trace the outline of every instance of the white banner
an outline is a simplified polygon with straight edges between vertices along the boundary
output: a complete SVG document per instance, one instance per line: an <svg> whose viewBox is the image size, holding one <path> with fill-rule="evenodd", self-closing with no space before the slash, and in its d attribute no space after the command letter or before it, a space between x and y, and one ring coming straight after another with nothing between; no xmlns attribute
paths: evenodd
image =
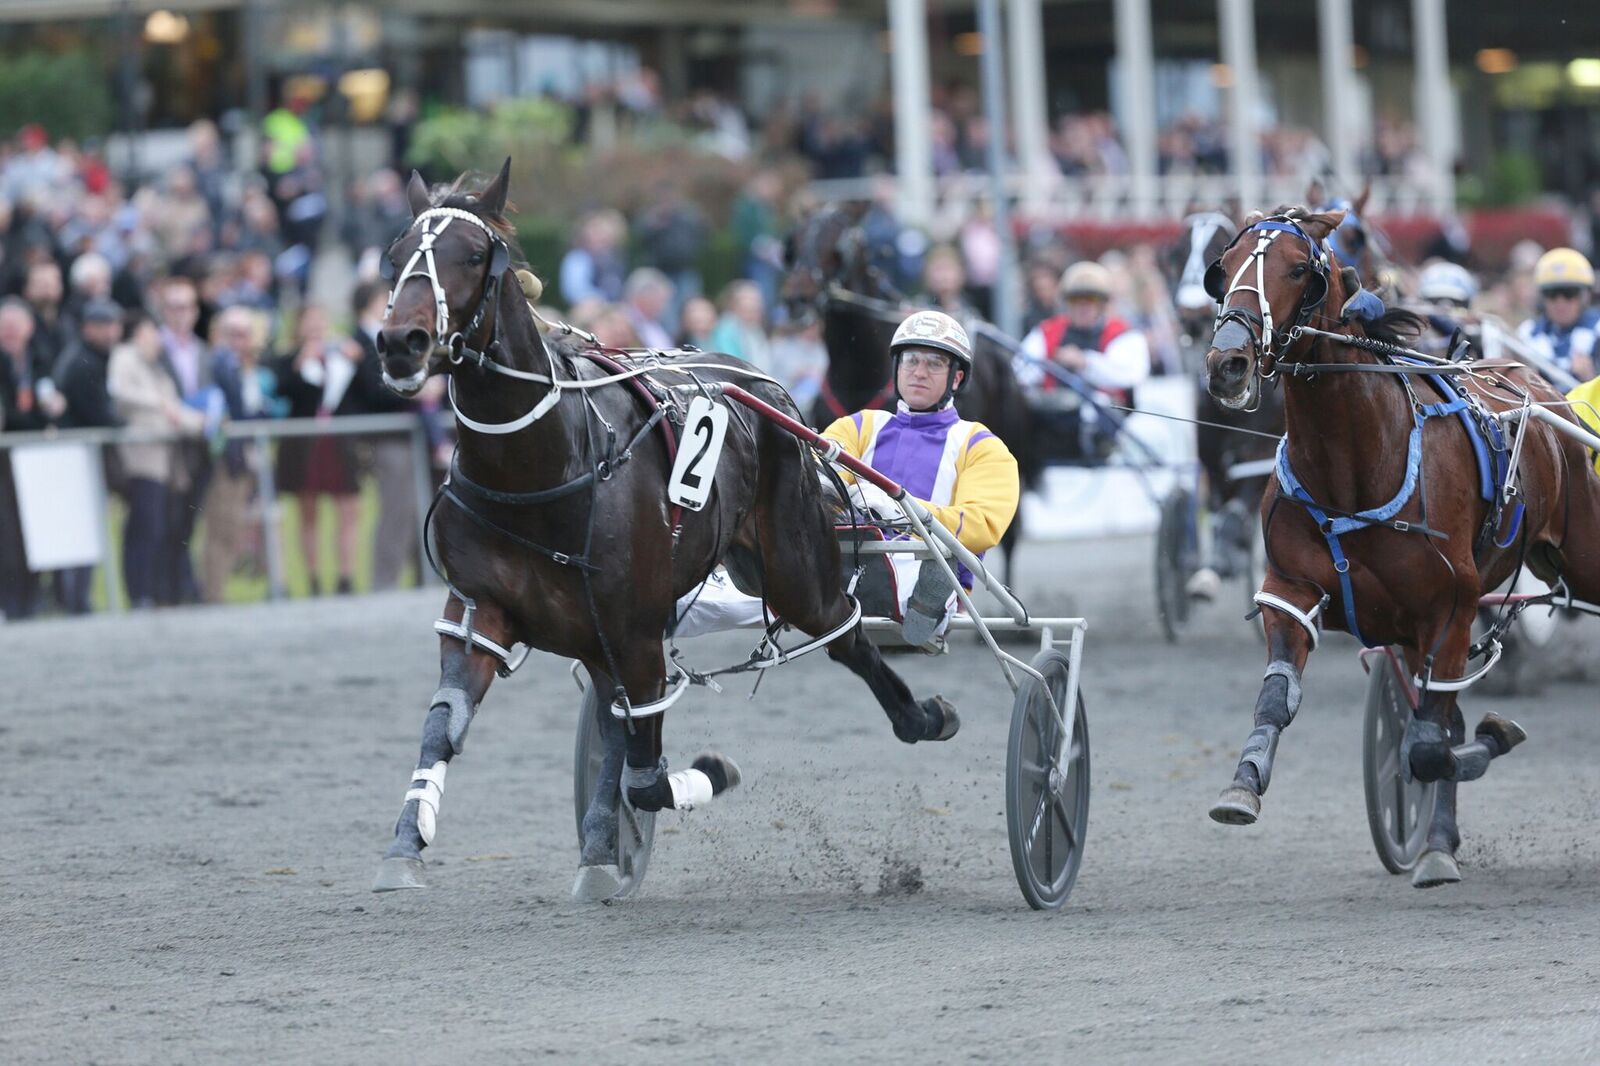
<svg viewBox="0 0 1600 1066"><path fill-rule="evenodd" d="M99 446L73 443L25 445L11 450L10 457L28 565L35 572L98 564L106 557L106 492Z"/></svg>

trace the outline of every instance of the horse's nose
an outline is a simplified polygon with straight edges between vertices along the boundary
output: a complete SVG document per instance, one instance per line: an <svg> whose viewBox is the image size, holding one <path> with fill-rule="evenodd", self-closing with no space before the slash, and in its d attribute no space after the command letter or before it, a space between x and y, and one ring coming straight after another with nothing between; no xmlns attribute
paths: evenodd
<svg viewBox="0 0 1600 1066"><path fill-rule="evenodd" d="M1207 353L1206 364L1209 369L1207 386L1212 395L1220 399L1235 396L1245 386L1250 370L1249 354L1243 349L1220 350L1213 348Z"/></svg>
<svg viewBox="0 0 1600 1066"><path fill-rule="evenodd" d="M432 338L424 328L414 326L409 328L403 327L390 327L380 330L376 339L376 346L380 355L386 356L408 354L414 358L421 359L428 354L432 346Z"/></svg>

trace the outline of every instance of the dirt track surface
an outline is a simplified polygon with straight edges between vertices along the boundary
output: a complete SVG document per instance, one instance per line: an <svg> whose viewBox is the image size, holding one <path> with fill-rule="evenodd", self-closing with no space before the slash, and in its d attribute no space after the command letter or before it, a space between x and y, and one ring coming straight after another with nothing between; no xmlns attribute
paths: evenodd
<svg viewBox="0 0 1600 1066"><path fill-rule="evenodd" d="M713 743L742 763L746 785L706 811L664 817L648 879L639 897L611 907L573 904L572 743L578 696L563 663L543 656L493 689L449 778L427 891L373 896L367 890L401 801L436 672L435 593L0 627L7 683L0 707L9 817L0 905L7 979L0 985L0 1059L10 1062L602 1062L903 1061L1266 1062L1593 1061L1600 1052L1600 732L1592 686L1552 682L1538 698L1467 700L1468 721L1496 708L1527 725L1532 740L1462 791L1464 884L1423 893L1381 870L1368 839L1360 781L1360 671L1348 638L1329 638L1310 665L1302 714L1286 735L1260 825L1225 829L1205 817L1247 733L1265 655L1241 622L1237 586L1173 649L1160 642L1153 617L1148 539L1032 548L1022 589L1036 611L1084 612L1092 619L1084 683L1091 726L1093 789L1086 859L1068 908L1053 917L1026 910L1009 867L1002 790L1010 698L986 654L965 644L948 657L894 659L919 693L940 690L962 707L964 730L950 745L900 746L863 685L820 656L784 668L748 703L746 685L692 693L668 718L669 755L677 766ZM750 641L739 634L689 644L698 665L741 658Z"/></svg>

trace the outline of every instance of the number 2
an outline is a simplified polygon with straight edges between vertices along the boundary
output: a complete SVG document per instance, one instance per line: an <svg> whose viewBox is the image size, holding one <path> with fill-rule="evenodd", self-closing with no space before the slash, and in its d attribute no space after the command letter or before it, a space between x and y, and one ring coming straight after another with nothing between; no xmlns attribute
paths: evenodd
<svg viewBox="0 0 1600 1066"><path fill-rule="evenodd" d="M713 434L712 418L708 415L697 420L691 432L696 435L703 437L699 450L684 469L681 480L684 485L692 489L698 489L701 484L701 477L695 471L696 466L701 462L710 446Z"/></svg>

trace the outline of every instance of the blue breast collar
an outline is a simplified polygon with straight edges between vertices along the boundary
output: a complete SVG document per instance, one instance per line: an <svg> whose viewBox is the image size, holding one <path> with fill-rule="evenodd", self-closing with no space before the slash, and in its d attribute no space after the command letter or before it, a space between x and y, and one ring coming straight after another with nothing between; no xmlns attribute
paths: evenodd
<svg viewBox="0 0 1600 1066"><path fill-rule="evenodd" d="M1492 506L1489 521L1496 530L1510 464L1504 434L1497 420L1484 414L1456 384L1443 375L1433 377L1448 398L1437 404L1416 404L1408 375L1397 375L1413 400L1413 427L1408 437L1406 470L1400 490L1387 502L1370 510L1332 517L1318 504L1293 473L1287 453L1287 436L1280 438L1276 461L1276 475L1282 490L1306 508L1327 543L1339 580L1347 631L1367 646L1372 646L1358 628L1349 563L1338 538L1353 531L1378 525L1404 532L1426 532L1425 500L1422 523L1408 523L1394 518L1411 501L1422 481L1422 432L1427 419L1458 415L1473 449L1480 476L1479 495ZM1505 541L1496 540L1496 547L1507 548L1518 534L1524 505L1517 503ZM1413 365L1422 365L1419 361L1400 359Z"/></svg>

